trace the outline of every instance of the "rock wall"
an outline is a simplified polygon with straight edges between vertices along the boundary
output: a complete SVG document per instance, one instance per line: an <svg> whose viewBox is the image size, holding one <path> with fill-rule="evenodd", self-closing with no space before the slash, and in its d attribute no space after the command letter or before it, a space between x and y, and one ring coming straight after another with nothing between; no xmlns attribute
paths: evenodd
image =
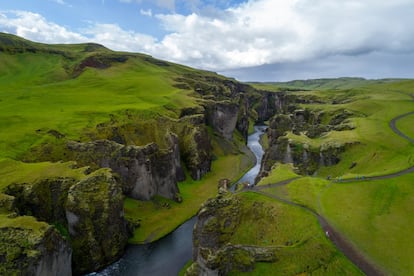
<svg viewBox="0 0 414 276"><path fill-rule="evenodd" d="M41 179L33 183L15 183L8 186L5 190L6 193L15 197L14 204L20 215L25 215L29 214L34 216L40 220L52 223L59 223L64 226L67 226L64 208L66 201L69 188L77 181L72 178L64 178L60 177L58 178L51 178Z"/></svg>
<svg viewBox="0 0 414 276"><path fill-rule="evenodd" d="M177 185L177 180L183 180L184 175L181 166L178 141L177 137L172 134L169 138L171 143L170 150L160 150L157 145L153 143L142 147L136 146L125 146L109 140L100 140L87 143L70 142L66 145L74 155L74 160L83 165L89 165L94 164L99 167L104 168L110 168L119 175L122 183L122 188L125 194L134 198L142 200L149 200L155 195L160 195L172 199L177 199L179 191Z"/></svg>
<svg viewBox="0 0 414 276"><path fill-rule="evenodd" d="M214 130L228 140L232 139L234 130L235 130L238 119L239 112L239 108L237 104L233 102L227 101L220 102L209 102L205 104L206 114L206 121L207 125L211 126Z"/></svg>
<svg viewBox="0 0 414 276"><path fill-rule="evenodd" d="M268 148L265 152L262 162L261 170L257 179L257 181L268 173L276 162L287 163L293 163L300 173L310 175L322 166L331 166L337 164L340 160L340 155L348 147L357 142L335 143L325 143L318 147L312 147L305 143L296 142L288 139L285 135L290 131L297 135L305 135L311 139L316 138L330 131L343 131L355 128L347 119L355 114L345 109L339 109L329 113L323 111L304 109L299 109L295 107L287 114L276 114L270 119L267 131L268 139Z"/></svg>
<svg viewBox="0 0 414 276"><path fill-rule="evenodd" d="M18 226L19 222L15 222L13 226L0 228L0 275L12 275L61 276L72 276L71 262L72 252L68 241L62 238L60 234L52 227L44 223L40 223L26 219L26 223L31 223L31 225L26 225ZM37 225L32 228L29 227L35 224Z"/></svg>
<svg viewBox="0 0 414 276"><path fill-rule="evenodd" d="M276 260L274 248L267 248L258 246L246 245L234 245L229 242L236 229L239 225L243 216L240 206L240 200L235 196L226 190L226 185L219 185L219 193L217 197L210 199L203 204L198 214L198 219L193 232L193 265L186 271L186 275L226 275L232 271L251 271L254 267L255 263L260 261L271 262Z"/></svg>
<svg viewBox="0 0 414 276"><path fill-rule="evenodd" d="M79 274L92 271L96 271L110 264L122 256L128 237L126 223L124 219L123 208L123 197L121 185L114 179L108 170L99 170L71 187L68 193L68 197L65 210L68 223L68 228L73 250L73 268L75 274Z"/></svg>
<svg viewBox="0 0 414 276"><path fill-rule="evenodd" d="M212 148L209 134L205 125L204 124L204 115L199 114L185 117L180 120L185 121L191 121L191 124L184 123L180 131L179 145L182 155L182 159L188 170L191 176L195 180L200 180L202 176L211 170L212 154Z"/></svg>
<svg viewBox="0 0 414 276"><path fill-rule="evenodd" d="M41 259L32 262L30 270L35 275L64 275L66 263L71 267L72 248L73 250L73 273L78 274L95 271L115 261L123 254L128 238L128 228L123 213L123 196L121 184L114 178L108 169L101 169L79 180L68 178L55 178L38 180L33 184L27 183L13 184L8 187L5 192L10 194L2 196L3 207L16 212L21 216L32 215L39 220L47 222L56 226L60 232L50 230L49 234L42 237L36 245L37 251L41 252ZM65 258L66 250L70 251L69 262ZM31 232L22 228L22 235ZM61 235L70 237L70 244ZM18 268L17 270L25 271L30 268ZM63 274L50 274L60 270ZM11 241L4 241L6 244Z"/></svg>
<svg viewBox="0 0 414 276"><path fill-rule="evenodd" d="M297 98L293 95L290 95L284 92L280 92L276 93L277 92L258 91L258 95L255 97L250 96L250 102L254 109L257 114L257 121L262 122L266 121L276 114L284 113L288 113L288 111L294 108L294 104Z"/></svg>

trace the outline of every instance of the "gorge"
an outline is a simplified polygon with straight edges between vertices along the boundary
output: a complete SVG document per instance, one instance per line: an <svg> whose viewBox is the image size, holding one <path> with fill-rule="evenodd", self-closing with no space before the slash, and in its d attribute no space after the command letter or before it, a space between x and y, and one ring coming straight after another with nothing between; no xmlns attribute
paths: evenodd
<svg viewBox="0 0 414 276"><path fill-rule="evenodd" d="M0 274L83 275L110 266L102 275L127 274L139 269L143 273L175 273L192 257L188 275L199 275L204 271L224 274L248 271L262 276L271 272L287 275L306 273L324 273L360 275L361 271L339 252L322 230L314 214L322 216L339 233L355 244L355 248L380 271L407 274L414 269L400 248L403 229L389 227L398 223L411 224L405 213L414 193L409 185L414 164L410 127L412 122L412 80L367 80L350 78L281 83L242 83L212 72L203 71L156 59L146 55L111 51L97 44L51 45L32 42L7 34L0 35L0 109L0 247ZM232 194L216 186L223 181L256 184L253 190L239 185ZM390 251L383 248L388 243L394 246ZM160 266L160 258L169 262ZM196 223L192 242L190 235ZM199 210L199 219L192 218Z"/></svg>

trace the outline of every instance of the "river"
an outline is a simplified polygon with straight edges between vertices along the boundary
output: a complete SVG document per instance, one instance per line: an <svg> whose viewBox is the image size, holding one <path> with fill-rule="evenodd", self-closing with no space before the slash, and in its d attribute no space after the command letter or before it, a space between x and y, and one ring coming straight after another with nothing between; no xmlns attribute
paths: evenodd
<svg viewBox="0 0 414 276"><path fill-rule="evenodd" d="M119 260L105 269L99 272L89 274L90 276L94 275L105 276L124 275L128 276L143 275L161 276L170 275L177 275L182 268L192 257L192 233L194 225L196 221L196 217L191 218L167 236L153 243L142 245L129 245L124 256ZM264 153L259 141L260 137L263 133L265 126L255 126L255 132L249 136L247 145L254 154L256 158L256 164L237 182L254 184L255 179L260 170L261 161Z"/></svg>

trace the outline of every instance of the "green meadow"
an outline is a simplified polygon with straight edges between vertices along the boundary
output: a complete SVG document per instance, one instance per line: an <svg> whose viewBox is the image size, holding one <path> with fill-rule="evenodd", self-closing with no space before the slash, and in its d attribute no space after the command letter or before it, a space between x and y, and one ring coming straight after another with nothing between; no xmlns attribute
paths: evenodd
<svg viewBox="0 0 414 276"><path fill-rule="evenodd" d="M231 243L236 244L240 243L245 244L263 246L277 247L277 261L273 263L256 263L254 271L245 274L258 275L299 275L303 274L322 275L364 275L345 257L344 257L326 237L319 225L317 218L312 214L304 209L279 202L266 196L250 192L239 194L242 204L241 211L243 215L243 219L231 239Z"/></svg>
<svg viewBox="0 0 414 276"><path fill-rule="evenodd" d="M332 131L312 140L304 135L286 134L290 139L300 143L306 143L312 147L319 147L325 144L352 144L340 157L340 161L337 165L320 168L314 176L306 176L293 181L286 185L266 188L263 191L310 208L323 216L359 251L370 261L381 269L388 275L409 275L413 273L414 267L411 258L414 252L414 237L410 232L413 227L412 211L414 173L389 179L340 183L334 181L339 177L345 179L366 176L377 176L391 174L414 166L414 145L395 134L389 126L390 120L397 116L414 110L414 103L411 95L414 81L410 80L365 81L355 80L351 83L343 83L343 80L330 80L326 83L316 82L309 86L303 86L303 82L297 82L296 87L303 91L292 92L302 95L316 97L326 103L305 104L301 107L328 112L340 109L347 109L355 114L348 120L356 129L344 131ZM263 179L258 183L275 183L293 176L292 166L286 165L275 165L269 176ZM414 138L414 116L410 115L397 121L397 127L406 135ZM267 84L269 90L277 91L280 84ZM326 180L328 175L334 180ZM331 104L336 99L339 103ZM357 165L350 168L353 162ZM292 83L286 84L292 88Z"/></svg>
<svg viewBox="0 0 414 276"><path fill-rule="evenodd" d="M414 239L412 233L414 225L414 219L411 214L414 210L413 202L414 198L413 173L400 177L383 180L336 184L323 191L321 196L322 212L336 228L346 235L352 243L374 262L383 268L388 275L410 275L414 270L412 259L414 252Z"/></svg>

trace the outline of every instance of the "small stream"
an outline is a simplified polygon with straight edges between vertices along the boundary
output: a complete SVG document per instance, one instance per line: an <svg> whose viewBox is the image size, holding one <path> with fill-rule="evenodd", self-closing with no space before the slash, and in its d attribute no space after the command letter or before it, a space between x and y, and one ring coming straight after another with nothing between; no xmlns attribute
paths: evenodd
<svg viewBox="0 0 414 276"><path fill-rule="evenodd" d="M142 245L129 245L124 256L119 260L105 269L99 272L88 274L90 275L109 276L120 275L124 276L147 275L156 276L177 275L182 268L192 257L192 233L194 225L196 222L196 217L191 218L167 236L153 243ZM259 142L261 136L266 127L264 126L255 126L255 132L249 136L247 145L254 154L256 158L256 163L238 182L246 182L253 184L256 177L260 170L261 162L264 152Z"/></svg>

